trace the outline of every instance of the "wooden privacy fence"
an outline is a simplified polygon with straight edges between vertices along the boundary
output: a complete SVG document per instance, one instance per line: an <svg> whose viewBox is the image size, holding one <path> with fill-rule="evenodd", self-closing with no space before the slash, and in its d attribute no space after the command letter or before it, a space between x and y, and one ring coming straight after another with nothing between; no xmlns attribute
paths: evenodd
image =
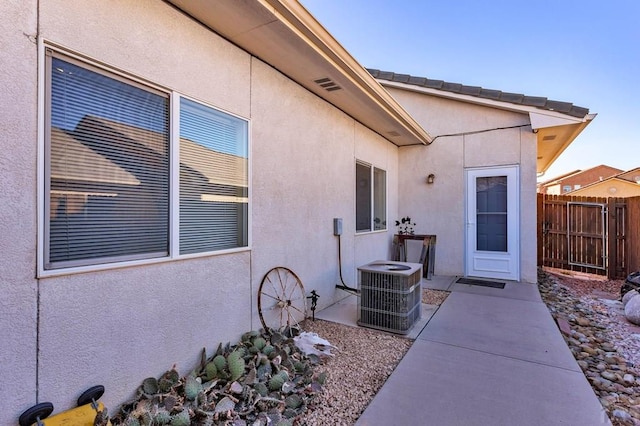
<svg viewBox="0 0 640 426"><path fill-rule="evenodd" d="M569 270L606 275L611 279L624 279L629 273L640 269L640 197L622 198L581 197L544 194L538 194L537 214L538 220L538 265Z"/></svg>

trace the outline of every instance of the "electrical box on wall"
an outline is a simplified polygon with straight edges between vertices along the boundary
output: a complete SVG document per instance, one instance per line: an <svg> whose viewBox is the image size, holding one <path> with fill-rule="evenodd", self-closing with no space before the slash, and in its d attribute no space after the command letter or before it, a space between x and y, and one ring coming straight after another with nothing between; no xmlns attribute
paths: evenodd
<svg viewBox="0 0 640 426"><path fill-rule="evenodd" d="M340 218L334 218L333 221L333 232L335 236L340 236L342 233L342 219Z"/></svg>

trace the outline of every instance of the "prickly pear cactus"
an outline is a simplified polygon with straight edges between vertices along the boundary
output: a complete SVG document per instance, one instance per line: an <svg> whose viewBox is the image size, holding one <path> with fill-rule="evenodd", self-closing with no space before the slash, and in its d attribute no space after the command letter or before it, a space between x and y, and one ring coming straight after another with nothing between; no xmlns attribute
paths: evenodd
<svg viewBox="0 0 640 426"><path fill-rule="evenodd" d="M184 390L185 398L190 401L195 400L203 389L202 384L195 378L191 376L187 376L186 382L184 386Z"/></svg>
<svg viewBox="0 0 640 426"><path fill-rule="evenodd" d="M282 387L289 377L287 372L285 370L281 370L281 371L272 376L272 377L269 381L269 389L272 391L278 391L282 389Z"/></svg>
<svg viewBox="0 0 640 426"><path fill-rule="evenodd" d="M205 380L209 381L214 379L217 377L218 373L217 367L213 361L211 361L205 366L204 373Z"/></svg>
<svg viewBox="0 0 640 426"><path fill-rule="evenodd" d="M141 386L142 387L142 391L147 394L154 394L158 393L159 388L158 387L158 382L156 378L152 377L151 377L144 380Z"/></svg>
<svg viewBox="0 0 640 426"><path fill-rule="evenodd" d="M170 425L173 426L189 426L191 422L190 417L188 411L184 410L179 413L173 416L171 419Z"/></svg>
<svg viewBox="0 0 640 426"><path fill-rule="evenodd" d="M229 355L227 359L228 368L231 376L230 379L231 381L235 381L243 375L245 370L245 360L241 357L244 355L243 351L237 350Z"/></svg>
<svg viewBox="0 0 640 426"><path fill-rule="evenodd" d="M222 355L217 355L212 360L216 367L219 372L223 371L226 367L227 366L227 362L226 358Z"/></svg>
<svg viewBox="0 0 640 426"><path fill-rule="evenodd" d="M314 375L314 366L318 364L299 350L290 336L276 332L269 334L253 331L243 334L238 345L220 344L214 354L209 357L203 348L198 366L192 372L181 378L175 366L157 379L147 377L139 387L136 400L122 405L119 413L110 420L114 426L130 425L134 426L163 425L167 426L241 424L262 425L266 424L281 425L292 424L307 408L311 399L322 390L322 384L326 378L324 374Z"/></svg>
<svg viewBox="0 0 640 426"><path fill-rule="evenodd" d="M258 350L262 350L266 345L266 339L265 339L262 337L255 337L252 341L254 348L255 346Z"/></svg>

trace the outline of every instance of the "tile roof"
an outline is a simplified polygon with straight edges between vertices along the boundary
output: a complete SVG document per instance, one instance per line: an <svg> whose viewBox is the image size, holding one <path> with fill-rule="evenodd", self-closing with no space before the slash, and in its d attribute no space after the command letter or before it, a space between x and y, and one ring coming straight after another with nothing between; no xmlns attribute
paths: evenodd
<svg viewBox="0 0 640 426"><path fill-rule="evenodd" d="M372 76L377 79L407 84L464 95L520 105L535 107L541 109L560 112L575 117L583 118L589 113L589 109L571 104L573 103L550 100L544 97L539 97L488 89L477 86L470 86L422 77L417 77L406 74L402 74L374 69L367 69Z"/></svg>

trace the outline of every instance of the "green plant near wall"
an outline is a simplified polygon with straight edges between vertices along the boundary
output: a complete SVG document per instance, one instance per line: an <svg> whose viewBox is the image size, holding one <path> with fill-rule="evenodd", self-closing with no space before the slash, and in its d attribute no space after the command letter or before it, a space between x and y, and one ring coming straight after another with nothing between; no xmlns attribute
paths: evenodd
<svg viewBox="0 0 640 426"><path fill-rule="evenodd" d="M412 222L411 218L408 216L395 221L395 225L398 229L397 233L401 235L413 235L415 232L413 227L417 225Z"/></svg>

